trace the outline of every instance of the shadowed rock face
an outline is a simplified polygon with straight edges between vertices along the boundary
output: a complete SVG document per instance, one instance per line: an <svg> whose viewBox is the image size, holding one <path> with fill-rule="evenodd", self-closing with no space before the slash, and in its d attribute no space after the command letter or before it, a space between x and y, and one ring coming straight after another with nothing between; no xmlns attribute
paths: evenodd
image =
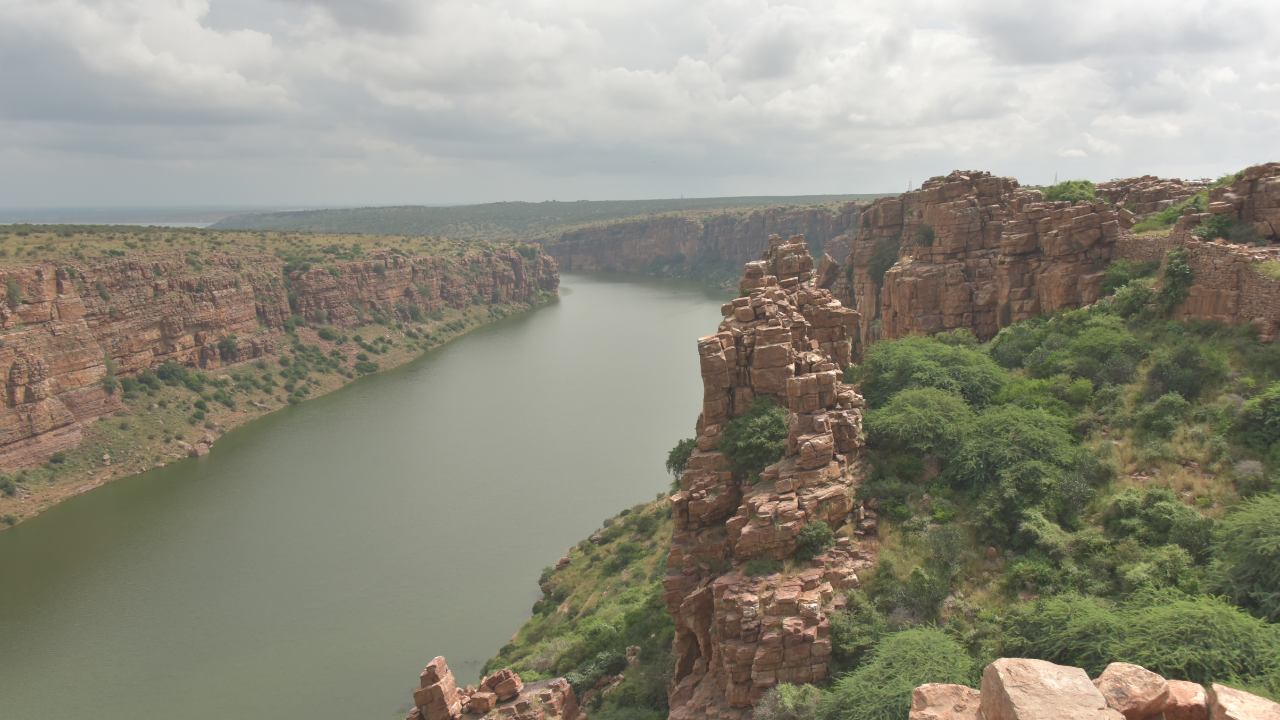
<svg viewBox="0 0 1280 720"><path fill-rule="evenodd" d="M55 452L71 450L80 443L82 425L121 407L118 394L108 394L101 386L110 362L118 376L130 376L168 360L206 369L271 353L286 317L296 312L313 321L348 327L357 323L356 306L364 309L416 305L428 313L445 305L464 309L476 295L508 301L530 301L541 291L556 292L559 277L556 262L543 254L529 261L513 249L455 257L409 258L389 253L369 260L334 263L336 277L320 267L290 276L287 290L282 261L272 255L202 255L198 265L187 261L182 250L107 261L30 265L4 271L5 285L16 293L17 303L0 303L0 379L5 383L0 413L0 469L7 472L41 464ZM235 334L235 342L218 343Z"/></svg>
<svg viewBox="0 0 1280 720"><path fill-rule="evenodd" d="M713 709L723 718L737 717L769 688L780 682L818 682L827 678L827 659L831 652L827 614L842 600L835 593L858 585L857 571L870 565L874 547L844 537L800 573L747 577L742 570L747 559L786 559L796 554L800 530L819 519L835 529L856 518L853 493L864 472L860 458L861 397L841 380L841 370L848 361L859 318L813 282L814 262L802 237L772 237L761 261L748 263L740 286L745 295L723 306L719 332L697 340L705 397L697 425L697 446L672 502L675 527L664 579L665 599L676 626L674 686L669 698L672 718L702 717ZM788 410L785 458L762 471L755 486L718 451L725 427L764 395Z"/></svg>
<svg viewBox="0 0 1280 720"><path fill-rule="evenodd" d="M848 202L836 213L810 208L787 209L779 207L753 211L749 214L723 213L705 217L667 216L592 226L568 232L543 244L544 248L564 269L607 270L622 272L638 272L650 266L659 258L672 259L679 255L689 262L711 261L740 265L756 259L765 248L768 234L802 235L825 246L826 252L839 259L847 254L851 231L856 231L860 211L866 203Z"/></svg>

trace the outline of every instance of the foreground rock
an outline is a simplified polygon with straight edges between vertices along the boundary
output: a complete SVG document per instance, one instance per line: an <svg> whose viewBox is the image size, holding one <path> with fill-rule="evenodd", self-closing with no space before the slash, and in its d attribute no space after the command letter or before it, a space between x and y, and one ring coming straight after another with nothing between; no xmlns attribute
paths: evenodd
<svg viewBox="0 0 1280 720"><path fill-rule="evenodd" d="M414 691L414 706L406 720L457 720L494 715L505 720L543 720L552 717L568 720L587 719L580 712L574 692L568 681L562 678L525 685L516 673L508 669L504 669L482 680L479 688L468 686L460 691L443 657L436 657L426 667L420 677L420 687Z"/></svg>
<svg viewBox="0 0 1280 720"><path fill-rule="evenodd" d="M1215 683L1208 694L1199 684L1167 679L1136 664L1112 663L1092 683L1084 670L1033 659L1002 658L984 668L980 693L959 685L927 684L914 689L909 720L1280 720L1280 703Z"/></svg>

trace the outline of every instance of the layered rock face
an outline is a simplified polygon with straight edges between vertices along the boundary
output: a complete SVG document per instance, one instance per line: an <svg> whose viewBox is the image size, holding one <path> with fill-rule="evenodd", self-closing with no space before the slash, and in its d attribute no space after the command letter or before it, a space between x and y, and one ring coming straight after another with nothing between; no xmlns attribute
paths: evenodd
<svg viewBox="0 0 1280 720"><path fill-rule="evenodd" d="M544 249L565 269L601 270L636 272L651 266L658 258L674 262L678 255L690 262L709 261L722 262L735 266L754 260L765 248L763 241L770 233L786 236L799 234L827 245L827 251L837 258L847 253L848 231L857 228L860 211L866 205L849 201L835 214L815 208L792 209L772 208L754 211L746 216L726 212L705 217L667 216L587 227L566 233L544 245Z"/></svg>
<svg viewBox="0 0 1280 720"><path fill-rule="evenodd" d="M1204 188L1202 183L1189 183L1179 179L1163 178L1147 175L1140 177L1128 178L1102 183L1096 186L1095 194L1118 207L1123 207L1130 212L1135 219L1142 219L1186 200Z"/></svg>
<svg viewBox="0 0 1280 720"><path fill-rule="evenodd" d="M482 680L479 687L469 686L460 690L443 657L438 656L429 663L421 674L419 687L414 690L414 705L406 720L461 720L465 717L474 718L493 716L507 720L546 720L549 716L565 720L586 720L585 714L581 714L574 692L567 680L560 678L525 685L517 674L509 669L504 669Z"/></svg>
<svg viewBox="0 0 1280 720"><path fill-rule="evenodd" d="M798 573L749 577L742 572L745 561L758 558L785 559L795 554L801 529L819 519L834 529L855 518L853 493L863 474L860 458L861 397L840 379L849 358L859 318L813 281L814 265L802 236L785 241L773 235L761 261L747 264L742 286L747 295L725 304L719 332L697 340L704 388L703 410L697 421L697 445L672 502L675 527L663 585L668 609L675 621L677 662L670 700L671 718L737 717L777 682L805 683L825 680L831 647L827 614L836 607L837 591L857 586L857 571L871 564L869 551L844 538ZM766 396L788 409L785 457L759 474L757 485L732 467L717 447L728 423Z"/></svg>
<svg viewBox="0 0 1280 720"><path fill-rule="evenodd" d="M1226 215L1238 221L1251 224L1261 238L1274 240L1280 233L1280 161L1246 168L1241 180L1232 185L1212 189L1209 194L1208 212L1215 215Z"/></svg>
<svg viewBox="0 0 1280 720"><path fill-rule="evenodd" d="M980 693L959 685L925 684L914 690L909 720L1210 720L1280 720L1280 703L1214 683L1208 692L1199 684L1167 679L1142 667L1127 663L1111 663L1098 678L1091 681L1084 670L1033 659L1002 658L987 666L982 677Z"/></svg>
<svg viewBox="0 0 1280 720"><path fill-rule="evenodd" d="M526 301L558 287L556 262L543 254L529 261L511 248L486 255L477 251L461 257L413 259L389 253L367 261L335 262L336 277L320 267L284 278L282 261L271 255L206 254L198 258L176 251L112 260L24 266L3 271L9 302L0 304L0 379L5 385L0 413L0 470L7 472L44 463L54 452L71 450L80 442L82 425L120 407L118 396L106 393L101 383L111 367L117 375L131 375L169 360L206 369L271 353L286 316L303 313L308 320L344 326L357 324L356 307L388 311L414 304L428 312L446 306L465 308L475 298Z"/></svg>
<svg viewBox="0 0 1280 720"><path fill-rule="evenodd" d="M881 340L966 327L985 340L1010 323L1066 308L1076 308L1096 301L1103 276L1101 270L1111 256L1111 246L1121 232L1117 216L1107 203L1042 202L1040 192L1024 190L1015 179L996 177L986 172L957 172L922 183L921 189L893 198L878 199L863 215L862 225L847 261L843 278L835 286L837 295L863 314L859 346ZM872 270L894 263L878 283Z"/></svg>

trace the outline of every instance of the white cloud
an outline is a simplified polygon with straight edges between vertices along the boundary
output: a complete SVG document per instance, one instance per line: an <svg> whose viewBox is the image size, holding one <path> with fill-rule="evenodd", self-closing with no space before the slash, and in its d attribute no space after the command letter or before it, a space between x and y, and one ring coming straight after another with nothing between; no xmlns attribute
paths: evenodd
<svg viewBox="0 0 1280 720"><path fill-rule="evenodd" d="M368 0L0 0L0 151L23 171L0 180L1 204L94 203L94 193L66 197L65 173L108 174L112 162L138 178L127 201L380 203L706 194L874 191L960 167L985 168L1043 183L1066 157L1074 174L1101 177L1149 172L1201 176L1280 156L1280 97L1267 91L1280 70L1277 51L1257 29L1280 21L1280 7L1266 2L1183 2L1176 13L1155 2L1005 3L911 0L895 4L825 0L645 0L624 4L569 0ZM186 197L182 179L199 175L200 197Z"/></svg>

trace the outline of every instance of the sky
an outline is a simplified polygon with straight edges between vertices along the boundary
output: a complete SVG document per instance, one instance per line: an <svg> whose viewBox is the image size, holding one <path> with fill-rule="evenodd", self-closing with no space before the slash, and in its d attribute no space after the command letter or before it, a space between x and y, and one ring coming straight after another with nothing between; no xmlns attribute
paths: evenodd
<svg viewBox="0 0 1280 720"><path fill-rule="evenodd" d="M0 0L0 207L84 207L193 205L314 206L898 192L954 169L987 170L1031 184L1133 176L1214 177L1280 156L1280 8L1276 1L926 1L576 0Z"/></svg>

